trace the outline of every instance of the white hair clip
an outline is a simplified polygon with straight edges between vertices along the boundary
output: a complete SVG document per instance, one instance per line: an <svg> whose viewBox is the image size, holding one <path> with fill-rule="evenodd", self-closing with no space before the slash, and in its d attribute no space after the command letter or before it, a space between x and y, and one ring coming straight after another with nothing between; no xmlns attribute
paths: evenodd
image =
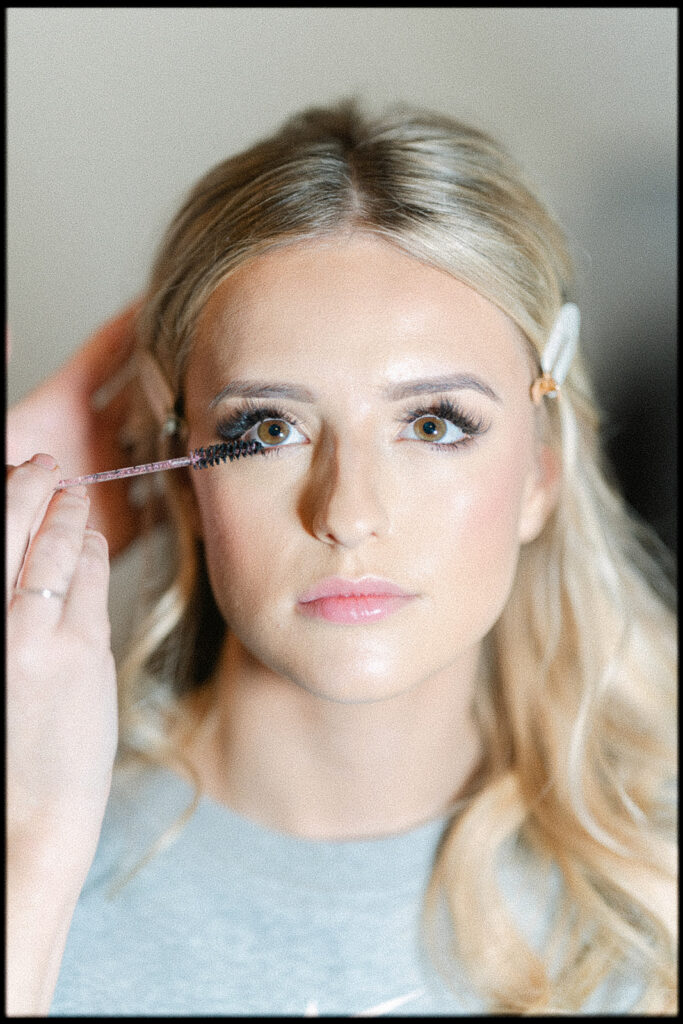
<svg viewBox="0 0 683 1024"><path fill-rule="evenodd" d="M549 335L541 360L542 375L534 381L531 387L531 398L537 405L543 396L557 397L575 354L577 348L580 323L580 315L578 307L573 303L565 303L561 308Z"/></svg>

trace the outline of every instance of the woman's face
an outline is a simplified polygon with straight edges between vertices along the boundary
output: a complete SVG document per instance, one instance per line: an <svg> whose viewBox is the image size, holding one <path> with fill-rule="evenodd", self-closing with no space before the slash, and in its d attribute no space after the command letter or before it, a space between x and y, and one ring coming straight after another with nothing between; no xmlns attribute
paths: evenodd
<svg viewBox="0 0 683 1024"><path fill-rule="evenodd" d="M457 678L501 613L512 587L520 545L538 535L552 501L553 481L535 433L535 409L528 395L533 372L521 336L510 320L485 298L447 274L426 266L376 237L361 234L287 247L254 260L217 287L203 313L187 371L185 397L191 448L239 436L265 441L267 453L191 474L198 529L203 536L212 589L230 631L232 648L250 669L332 700L358 703L392 698L443 672ZM304 603L312 588L333 576L353 583L372 576L400 588L405 597L348 597L338 580L327 587L334 596Z"/></svg>

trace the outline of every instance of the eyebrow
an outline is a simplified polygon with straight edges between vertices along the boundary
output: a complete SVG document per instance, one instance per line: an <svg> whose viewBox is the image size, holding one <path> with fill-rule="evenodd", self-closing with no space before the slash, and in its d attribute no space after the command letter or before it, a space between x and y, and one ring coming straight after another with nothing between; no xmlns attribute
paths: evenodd
<svg viewBox="0 0 683 1024"><path fill-rule="evenodd" d="M290 383L271 383L255 380L235 379L223 388L209 403L209 409L213 408L222 400L229 397L272 398L283 398L304 403L314 403L315 395L309 389Z"/></svg>
<svg viewBox="0 0 683 1024"><path fill-rule="evenodd" d="M430 394L461 390L475 390L496 402L502 404L501 398L487 383L475 376L468 374L455 374L453 375L436 377L402 382L384 389L383 394L389 401L397 401L420 394Z"/></svg>
<svg viewBox="0 0 683 1024"><path fill-rule="evenodd" d="M470 374L455 374L452 375L406 381L384 387L380 392L385 400L396 402L413 396L463 390L474 390L502 405L502 399L488 384L479 378ZM209 409L213 409L222 400L230 397L271 398L282 398L309 404L316 402L316 396L310 389L288 382L270 382L255 380L235 379L223 388L209 403Z"/></svg>

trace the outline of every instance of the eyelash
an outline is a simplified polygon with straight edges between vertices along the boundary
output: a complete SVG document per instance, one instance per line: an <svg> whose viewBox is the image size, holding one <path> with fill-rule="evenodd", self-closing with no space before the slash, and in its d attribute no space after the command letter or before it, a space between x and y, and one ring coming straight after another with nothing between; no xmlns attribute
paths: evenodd
<svg viewBox="0 0 683 1024"><path fill-rule="evenodd" d="M460 429L466 436L455 442L441 443L422 441L422 444L431 450L444 449L452 452L469 444L488 429L482 417L472 416L448 399L441 399L427 405L411 410L401 417L400 422L408 424L423 417L432 416L448 421ZM282 408L274 405L263 406L247 399L230 415L217 423L217 432L222 439L230 441L239 439L253 426L264 420L282 420L298 428L297 420ZM274 445L265 447L266 454L281 453L282 446Z"/></svg>
<svg viewBox="0 0 683 1024"><path fill-rule="evenodd" d="M282 408L274 406L263 406L247 399L237 408L233 414L220 421L217 425L217 432L222 439L230 441L240 439L247 430L261 421L270 419L283 420L297 428L297 421ZM271 446L264 446L265 455L281 454L281 446L275 445Z"/></svg>
<svg viewBox="0 0 683 1024"><path fill-rule="evenodd" d="M464 432L465 436L457 441L445 443L423 442L431 450L444 450L452 452L462 448L474 441L477 436L485 433L488 427L481 416L476 417L467 413L452 401L448 399L441 399L408 412L400 421L408 424L423 417L431 416L448 421Z"/></svg>

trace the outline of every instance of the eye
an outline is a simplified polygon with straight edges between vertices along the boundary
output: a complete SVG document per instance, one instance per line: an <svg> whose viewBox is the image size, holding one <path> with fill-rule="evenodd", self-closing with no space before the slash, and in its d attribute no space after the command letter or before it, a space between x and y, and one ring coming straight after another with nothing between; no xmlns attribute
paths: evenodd
<svg viewBox="0 0 683 1024"><path fill-rule="evenodd" d="M247 432L243 434L241 439L245 441L257 440L267 447L278 447L305 442L306 438L294 425L283 419L265 419L253 425Z"/></svg>
<svg viewBox="0 0 683 1024"><path fill-rule="evenodd" d="M217 433L222 439L230 441L238 440L249 441L255 440L261 443L265 449L274 449L296 444L307 443L307 438L297 427L293 418L282 409L272 406L259 405L248 402L232 412L228 417L221 420L217 425Z"/></svg>
<svg viewBox="0 0 683 1024"><path fill-rule="evenodd" d="M482 419L476 417L457 406L450 399L442 399L433 404L409 411L402 419L406 426L399 436L400 439L421 441L435 447L456 450L472 442L476 436L486 432L487 426Z"/></svg>
<svg viewBox="0 0 683 1024"><path fill-rule="evenodd" d="M442 444L455 444L464 439L468 436L462 428L442 417L430 414L422 416L410 422L399 436L403 439L425 441Z"/></svg>

